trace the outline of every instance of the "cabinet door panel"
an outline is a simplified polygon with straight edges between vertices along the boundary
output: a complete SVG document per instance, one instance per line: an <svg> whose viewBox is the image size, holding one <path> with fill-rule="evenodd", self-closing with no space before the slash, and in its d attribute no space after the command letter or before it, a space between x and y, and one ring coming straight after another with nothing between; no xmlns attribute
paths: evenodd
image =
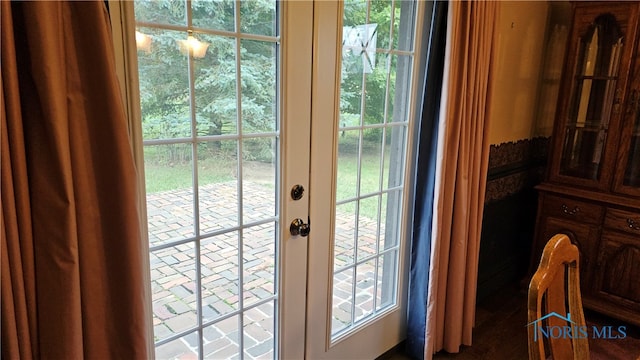
<svg viewBox="0 0 640 360"><path fill-rule="evenodd" d="M539 249L536 249L537 259L540 259L543 249L549 239L558 233L562 233L569 236L573 244L577 246L580 254L580 276L581 290L584 294L590 292L591 276L590 272L594 258L595 242L599 234L598 227L565 220L552 217L548 217L544 220L543 229L541 233L542 239L538 240Z"/></svg>
<svg viewBox="0 0 640 360"><path fill-rule="evenodd" d="M632 236L627 236L612 232L604 231L602 236L597 265L596 284L595 292L598 297L602 297L622 303L629 307L640 310L640 238Z"/></svg>

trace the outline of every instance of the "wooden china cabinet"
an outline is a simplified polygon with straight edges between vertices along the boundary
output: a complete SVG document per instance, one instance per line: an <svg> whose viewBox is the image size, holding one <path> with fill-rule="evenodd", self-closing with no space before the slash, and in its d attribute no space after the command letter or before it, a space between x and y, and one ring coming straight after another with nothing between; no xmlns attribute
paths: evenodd
<svg viewBox="0 0 640 360"><path fill-rule="evenodd" d="M549 163L545 181L538 186L539 199L536 232L532 255L532 265L537 264L546 241L555 233L566 233L579 248L581 257L581 290L585 307L640 326L640 28L640 2L620 2L572 2L573 16L550 150Z"/></svg>

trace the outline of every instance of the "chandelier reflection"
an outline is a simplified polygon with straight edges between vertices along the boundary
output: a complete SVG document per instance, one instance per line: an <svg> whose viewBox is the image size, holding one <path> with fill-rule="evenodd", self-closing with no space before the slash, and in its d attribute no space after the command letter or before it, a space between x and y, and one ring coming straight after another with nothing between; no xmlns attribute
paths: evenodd
<svg viewBox="0 0 640 360"><path fill-rule="evenodd" d="M137 50L140 50L150 54L151 51L151 44L152 40L151 36L150 36L139 31L136 31L135 34Z"/></svg>
<svg viewBox="0 0 640 360"><path fill-rule="evenodd" d="M181 53L186 54L184 55L191 54L195 58L203 58L206 54L209 44L204 42L199 41L198 39L193 36L193 33L190 29L188 32L188 36L186 40L177 40Z"/></svg>

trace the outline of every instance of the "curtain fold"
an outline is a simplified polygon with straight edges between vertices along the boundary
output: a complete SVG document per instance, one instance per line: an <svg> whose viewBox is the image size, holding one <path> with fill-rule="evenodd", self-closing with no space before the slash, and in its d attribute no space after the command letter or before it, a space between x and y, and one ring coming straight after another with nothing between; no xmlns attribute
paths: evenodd
<svg viewBox="0 0 640 360"><path fill-rule="evenodd" d="M35 279L24 274L34 272L34 253L31 228L28 184L26 182L26 155L23 143L9 140L23 138L22 122L8 123L7 118L20 119L21 113L18 92L13 90L18 88L17 67L13 42L14 35L9 2L1 2L1 19L2 69L0 75L1 115L0 134L1 138L0 159L1 176L0 183L2 204L0 217L1 237L1 273L2 333L3 358L19 358L23 359L40 358L36 344L30 340L37 337L35 297ZM11 241L7 239L21 239L21 241Z"/></svg>
<svg viewBox="0 0 640 360"><path fill-rule="evenodd" d="M431 358L432 354L442 349L451 352L458 352L461 345L471 345L476 299L478 259L489 149L488 136L488 116L491 97L490 83L493 47L498 8L496 1L455 1L449 3L447 45L441 105L434 199L427 308L425 358Z"/></svg>
<svg viewBox="0 0 640 360"><path fill-rule="evenodd" d="M146 359L148 335L144 313L146 306L142 261L144 253L140 236L137 211L136 173L128 139L126 119L117 81L108 15L104 2L2 2L2 198L2 358L37 358Z"/></svg>
<svg viewBox="0 0 640 360"><path fill-rule="evenodd" d="M428 45L425 76L424 81L424 93L421 105L422 111L419 123L418 142L419 146L417 155L414 215L414 225L411 248L411 259L409 279L409 290L407 332L406 353L415 358L422 358L424 353L426 325L427 293L429 277L429 271L432 229L434 189L436 173L436 156L439 118L447 29L447 15L448 1L435 1L428 19L430 26L425 26L425 34L428 38Z"/></svg>

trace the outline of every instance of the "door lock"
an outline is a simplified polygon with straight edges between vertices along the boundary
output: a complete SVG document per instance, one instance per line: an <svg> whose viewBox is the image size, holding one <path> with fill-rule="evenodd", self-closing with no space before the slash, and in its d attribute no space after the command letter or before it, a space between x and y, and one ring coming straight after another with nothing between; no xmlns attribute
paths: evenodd
<svg viewBox="0 0 640 360"><path fill-rule="evenodd" d="M304 188L303 186L298 184L299 185L295 185L291 190L291 196L293 200L300 200L303 196L304 192Z"/></svg>
<svg viewBox="0 0 640 360"><path fill-rule="evenodd" d="M309 235L310 231L310 220L308 217L308 222L305 224L303 220L299 218L297 218L291 222L290 229L290 234L293 236L299 236L306 237Z"/></svg>

